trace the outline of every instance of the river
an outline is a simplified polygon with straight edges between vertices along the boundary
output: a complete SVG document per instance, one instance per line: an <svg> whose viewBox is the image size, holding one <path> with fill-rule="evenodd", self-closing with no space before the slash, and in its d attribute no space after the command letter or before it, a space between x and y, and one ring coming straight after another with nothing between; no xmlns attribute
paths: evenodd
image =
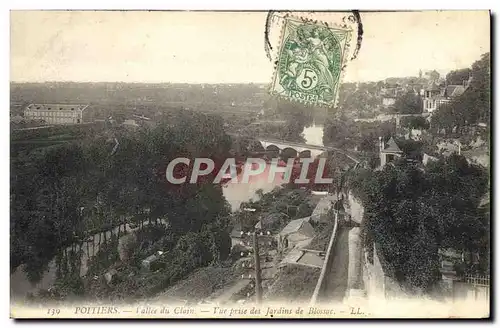
<svg viewBox="0 0 500 328"><path fill-rule="evenodd" d="M264 193L271 192L274 188L283 184L282 174L277 174L275 179L271 182L268 182L268 179L270 164L268 164L264 172L261 174L255 176L251 176L248 183L227 183L223 189L223 194L231 206L232 211L236 211L240 208L240 204L251 200L258 201L257 190L262 189ZM303 135L307 144L323 146L323 125L318 125L314 124L304 128ZM245 171L244 167L237 177L240 182Z"/></svg>

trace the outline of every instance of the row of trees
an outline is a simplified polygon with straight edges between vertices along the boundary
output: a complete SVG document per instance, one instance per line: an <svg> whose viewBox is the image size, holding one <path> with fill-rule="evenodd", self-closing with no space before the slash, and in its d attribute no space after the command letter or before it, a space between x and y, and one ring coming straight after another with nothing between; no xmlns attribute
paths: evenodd
<svg viewBox="0 0 500 328"><path fill-rule="evenodd" d="M357 122L344 118L327 120L324 128L323 141L325 145L338 147L344 149L353 149L357 147L359 150L369 152L377 152L378 150L377 144L379 136L387 139L396 133L396 126L394 121L378 122Z"/></svg>
<svg viewBox="0 0 500 328"><path fill-rule="evenodd" d="M273 102L272 104L273 110L262 119L272 121L279 121L277 122L263 122L257 125L251 125L249 126L240 124L238 132L243 135L251 137L257 136L297 142L306 142L302 134L305 127L310 126L313 122L315 114L313 109L300 104L280 99Z"/></svg>
<svg viewBox="0 0 500 328"><path fill-rule="evenodd" d="M413 91L409 91L397 98L392 106L391 110L395 113L402 114L418 114L422 113L423 109L423 101L421 96L417 94Z"/></svg>
<svg viewBox="0 0 500 328"><path fill-rule="evenodd" d="M228 223L229 207L223 196L220 186L210 183L215 174L196 184L171 185L166 182L165 169L170 161L178 157L187 157L193 160L197 157L210 157L223 162L229 155L232 140L224 133L222 118L185 111L178 111L169 117L169 121L160 123L154 128L145 128L132 134L124 130L115 130L112 135L98 134L80 141L21 153L12 158L11 191L11 269L22 263L27 263L27 271L34 281L39 279L44 268L62 247L69 245L88 234L90 230L96 231L108 229L126 217L137 215L147 208L150 220L165 219L177 240L185 235L217 231L228 234ZM229 253L217 240L211 239L214 245L204 245L211 250L211 258L202 262L220 258L218 253ZM119 140L118 149L113 154L114 136Z"/></svg>
<svg viewBox="0 0 500 328"><path fill-rule="evenodd" d="M482 167L468 163L463 156L454 155L449 158L430 163L423 169L418 166L409 165L403 160L386 166L380 171L357 171L355 176L349 179L350 184L358 198L362 200L365 210L364 224L365 245L369 250L374 244L387 273L393 276L398 282L412 290L431 291L440 279L438 249L449 248L465 252L480 252L483 256L483 271L488 271L489 225L489 216L480 210L480 202L488 187L488 174Z"/></svg>
<svg viewBox="0 0 500 328"><path fill-rule="evenodd" d="M362 118L368 118L376 116L376 115L381 104L381 99L377 96L380 90L384 86L384 82L379 82L357 83L345 83L341 84L339 91L338 107L336 110L338 116L346 116L352 119L357 117Z"/></svg>

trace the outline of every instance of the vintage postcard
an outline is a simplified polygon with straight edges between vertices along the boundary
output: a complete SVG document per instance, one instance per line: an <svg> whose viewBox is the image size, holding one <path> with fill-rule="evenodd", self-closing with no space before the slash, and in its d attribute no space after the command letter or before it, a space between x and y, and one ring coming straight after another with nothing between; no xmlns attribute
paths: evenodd
<svg viewBox="0 0 500 328"><path fill-rule="evenodd" d="M366 11L318 12L263 11L259 12L163 11L10 11L10 94L10 314L14 319L31 318L223 318L332 318L490 318L490 190L491 100L490 15L489 11Z"/></svg>

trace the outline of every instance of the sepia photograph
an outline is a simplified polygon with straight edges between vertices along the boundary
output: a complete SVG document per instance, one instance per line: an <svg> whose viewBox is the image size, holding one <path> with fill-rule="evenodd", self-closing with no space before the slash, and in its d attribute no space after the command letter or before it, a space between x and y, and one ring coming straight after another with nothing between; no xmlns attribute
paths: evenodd
<svg viewBox="0 0 500 328"><path fill-rule="evenodd" d="M10 10L10 29L10 317L14 319L52 318L105 319L297 319L491 318L491 233L490 229L491 159L491 12L484 10L375 11L333 10L328 11Z"/></svg>

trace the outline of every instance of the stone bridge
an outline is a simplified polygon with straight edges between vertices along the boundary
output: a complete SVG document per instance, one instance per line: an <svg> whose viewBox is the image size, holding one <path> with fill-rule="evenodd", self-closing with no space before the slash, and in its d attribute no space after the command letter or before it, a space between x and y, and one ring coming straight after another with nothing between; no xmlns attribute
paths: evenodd
<svg viewBox="0 0 500 328"><path fill-rule="evenodd" d="M258 140L266 150L266 151L273 152L280 154L286 151L291 155L303 157L312 157L314 158L326 151L332 151L340 153L344 155L356 163L360 163L358 159L348 154L344 151L335 147L331 147L316 145L307 144L275 139L265 138L258 138Z"/></svg>

